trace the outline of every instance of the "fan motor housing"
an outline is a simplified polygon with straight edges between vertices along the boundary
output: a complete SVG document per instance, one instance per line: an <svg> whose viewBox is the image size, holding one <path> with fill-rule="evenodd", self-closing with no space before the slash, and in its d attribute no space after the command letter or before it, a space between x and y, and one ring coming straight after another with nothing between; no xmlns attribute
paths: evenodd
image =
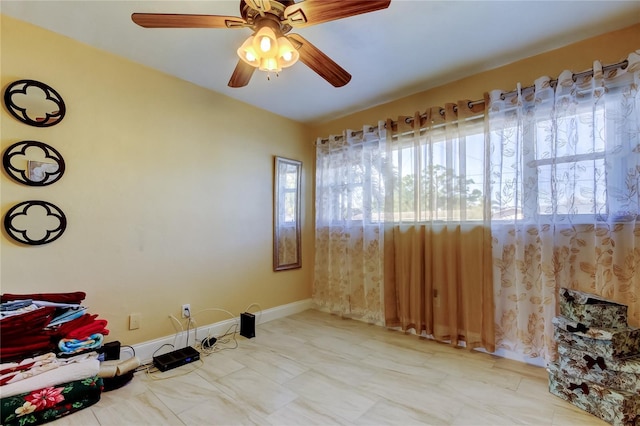
<svg viewBox="0 0 640 426"><path fill-rule="evenodd" d="M288 23L283 22L285 8L296 3L293 0L269 1L271 8L268 12L265 12L265 17L261 16L260 12L247 5L246 0L240 0L240 13L242 18L246 20L249 25L254 26L262 19L272 16L275 17L280 26L280 30L284 35L293 29Z"/></svg>

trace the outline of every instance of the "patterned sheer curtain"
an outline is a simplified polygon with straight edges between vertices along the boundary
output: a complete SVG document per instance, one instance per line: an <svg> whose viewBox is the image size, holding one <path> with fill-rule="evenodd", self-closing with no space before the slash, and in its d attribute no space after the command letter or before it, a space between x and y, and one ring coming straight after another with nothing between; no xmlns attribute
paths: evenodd
<svg viewBox="0 0 640 426"><path fill-rule="evenodd" d="M485 167L487 155L484 142L483 102L472 106L469 101L461 101L456 104L448 104L443 108L431 108L425 114L399 118L396 126L388 120L385 133L388 161L386 202L385 263L387 275L385 296L387 325L426 334L458 346L463 340L468 348L482 347L490 351L494 351L494 323L491 248L488 207L484 202Z"/></svg>
<svg viewBox="0 0 640 426"><path fill-rule="evenodd" d="M383 235L384 187L382 174L384 166L384 146L379 136L379 129L367 127L361 131L346 130L343 135L318 140L316 146L316 207L315 272L312 299L319 309L381 325L384 321L382 302L383 278Z"/></svg>
<svg viewBox="0 0 640 426"><path fill-rule="evenodd" d="M496 306L496 341L500 349L547 361L555 358L552 319L556 314L559 288L567 287L594 293L629 306L630 325L640 326L640 232L639 211L640 139L640 98L637 90L640 79L640 51L629 55L627 67L605 71L599 62L594 63L593 73L573 74L568 70L559 75L556 85L548 76L538 79L533 88L519 88L513 93L491 92L488 113L490 156L490 188Z"/></svg>

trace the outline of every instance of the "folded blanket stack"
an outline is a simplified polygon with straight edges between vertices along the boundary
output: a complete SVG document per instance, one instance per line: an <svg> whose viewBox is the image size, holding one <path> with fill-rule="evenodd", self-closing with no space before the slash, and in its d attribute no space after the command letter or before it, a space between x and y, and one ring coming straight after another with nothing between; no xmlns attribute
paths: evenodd
<svg viewBox="0 0 640 426"><path fill-rule="evenodd" d="M2 337L0 344L0 424L6 425L13 424L39 424L47 422L87 407L98 401L103 388L103 381L98 376L100 369L97 350L102 347L104 336L108 334L107 321L86 312L87 308L80 304L86 296L84 292L67 293L13 294L0 295L0 333Z"/></svg>
<svg viewBox="0 0 640 426"><path fill-rule="evenodd" d="M98 315L86 313L86 308L80 304L87 295L83 292L67 293L9 294L0 295L0 332L2 336L2 343L0 347L0 362L14 361L49 352L58 352L63 356L99 349L102 345L103 337L109 333L106 320L97 319Z"/></svg>
<svg viewBox="0 0 640 426"><path fill-rule="evenodd" d="M102 389L102 379L96 376L64 383L57 386L46 387L5 398L0 399L0 412L3 426L18 425L18 426L43 424L88 407L99 401Z"/></svg>

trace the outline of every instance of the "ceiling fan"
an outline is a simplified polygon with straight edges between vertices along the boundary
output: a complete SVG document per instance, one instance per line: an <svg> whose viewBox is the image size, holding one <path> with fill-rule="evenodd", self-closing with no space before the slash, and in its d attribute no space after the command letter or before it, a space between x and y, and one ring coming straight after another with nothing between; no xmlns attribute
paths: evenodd
<svg viewBox="0 0 640 426"><path fill-rule="evenodd" d="M363 0L306 0L296 3L292 0L240 0L240 17L213 15L144 13L133 13L131 17L134 23L145 28L227 28L232 29L249 28L254 32L237 51L240 58L227 86L236 88L246 86L249 82L256 68L264 71L279 72L282 68L293 65L298 59L335 87L345 86L352 79L350 74L315 46L298 34L288 34L292 29L305 27L387 8L391 1Z"/></svg>

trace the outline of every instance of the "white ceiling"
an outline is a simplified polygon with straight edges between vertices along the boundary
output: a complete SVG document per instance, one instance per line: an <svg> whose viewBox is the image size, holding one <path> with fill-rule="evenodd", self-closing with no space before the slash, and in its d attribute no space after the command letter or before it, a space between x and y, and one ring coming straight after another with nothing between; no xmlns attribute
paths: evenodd
<svg viewBox="0 0 640 426"><path fill-rule="evenodd" d="M256 71L247 87L232 89L227 84L237 62L236 50L250 34L250 29L144 29L134 24L129 17L135 12L208 14L239 16L239 0L126 1L68 0L24 1L0 0L0 13L26 21L245 102L300 122L316 124L396 99L590 37L640 22L640 1L462 1L392 0L388 9L294 30L316 46L353 75L351 82L341 88L334 88L300 62L268 80L265 73Z"/></svg>

